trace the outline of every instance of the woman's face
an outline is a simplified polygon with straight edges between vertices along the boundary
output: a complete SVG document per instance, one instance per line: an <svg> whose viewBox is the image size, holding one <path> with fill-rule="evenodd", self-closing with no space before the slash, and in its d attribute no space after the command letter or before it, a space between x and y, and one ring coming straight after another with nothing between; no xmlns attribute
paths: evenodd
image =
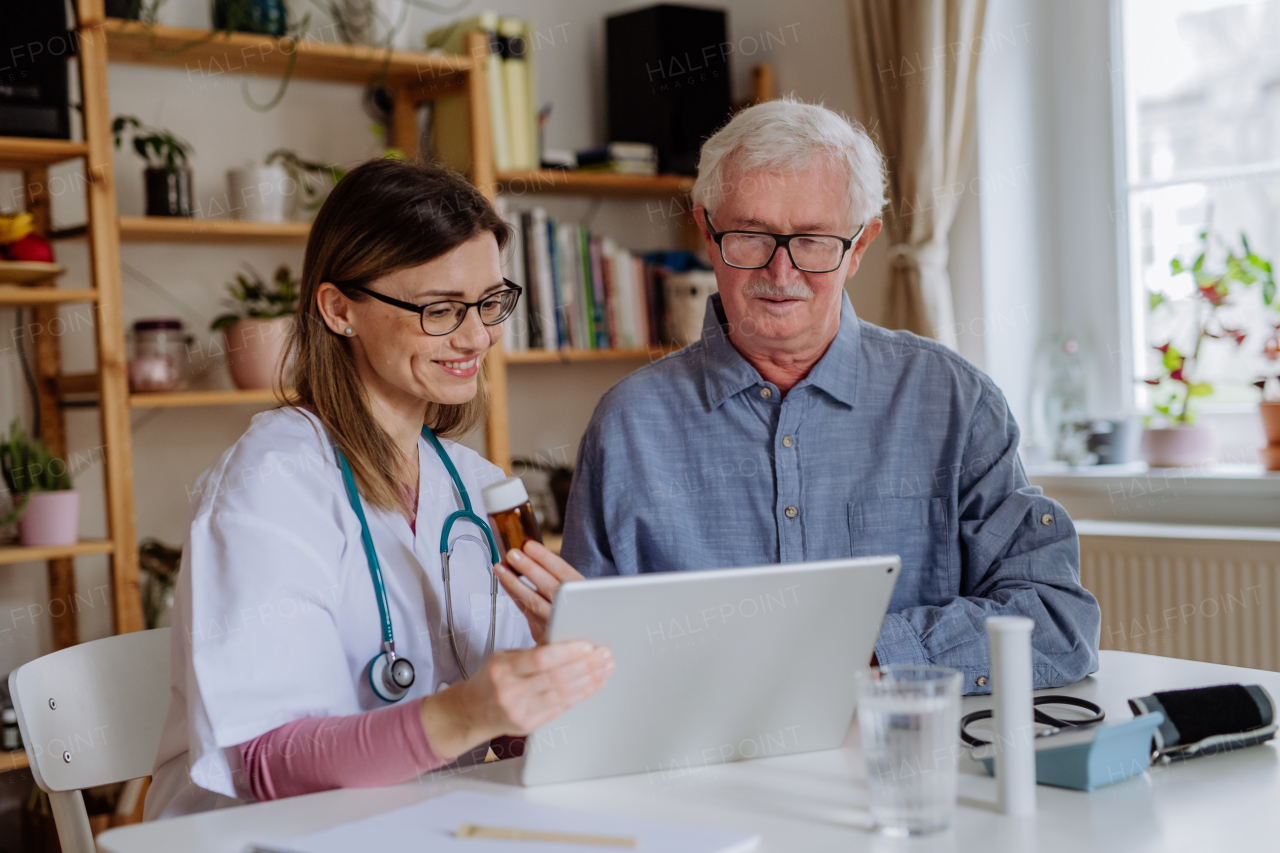
<svg viewBox="0 0 1280 853"><path fill-rule="evenodd" d="M481 359L502 333L502 326L484 326L475 307L469 308L460 327L445 336L429 336L423 332L419 314L369 297L359 301L346 299L331 283L322 283L318 297L321 311L331 329L349 340L363 379L380 398L409 402L413 400L450 404L463 404L475 396ZM473 303L504 287L498 242L488 230L427 263L385 275L365 286L370 290L417 306L445 300ZM345 336L348 325L355 334Z"/></svg>

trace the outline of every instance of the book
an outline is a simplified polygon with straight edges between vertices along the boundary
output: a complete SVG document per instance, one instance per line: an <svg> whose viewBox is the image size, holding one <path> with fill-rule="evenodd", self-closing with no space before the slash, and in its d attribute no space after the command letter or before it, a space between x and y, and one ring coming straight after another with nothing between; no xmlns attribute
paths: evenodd
<svg viewBox="0 0 1280 853"><path fill-rule="evenodd" d="M523 290L521 300L527 297L529 289L526 271L524 239L524 233L521 226L521 213L507 210L503 199L499 199L499 213L511 229L511 238L504 253L504 276ZM503 325L503 344L506 351L515 352L525 350L530 347L529 319L527 313L519 310L521 306L517 305L517 310Z"/></svg>
<svg viewBox="0 0 1280 853"><path fill-rule="evenodd" d="M578 171L592 173L633 174L638 175L657 175L657 162L652 163L639 161L606 161L578 167Z"/></svg>
<svg viewBox="0 0 1280 853"><path fill-rule="evenodd" d="M495 12L484 12L430 31L424 37L426 49L458 54L466 53L465 37L468 32L481 31L489 35L489 51L485 58L492 142L495 164L498 169L510 169L510 144L508 139L506 103L502 62L502 44L498 32L499 20ZM461 172L470 172L470 118L467 92L462 92L436 98L432 124L436 157L449 167Z"/></svg>
<svg viewBox="0 0 1280 853"><path fill-rule="evenodd" d="M533 260L538 288L536 309L542 333L541 346L546 349L558 349L561 345L558 327L554 277L552 271L548 233L547 213L543 207L535 207L530 213L534 255ZM530 310L534 310L535 306L531 303Z"/></svg>
<svg viewBox="0 0 1280 853"><path fill-rule="evenodd" d="M528 38L529 25L524 21L513 18L501 18L498 23L498 33L501 40L504 106L508 136L508 159L510 169L533 169L538 167L536 139L536 126L530 126L536 119L531 100L529 45Z"/></svg>
<svg viewBox="0 0 1280 853"><path fill-rule="evenodd" d="M531 853L535 851L600 850L600 845L568 844L542 841L468 839L459 829L465 824L539 832L562 833L636 839L633 849L681 853L744 853L757 847L760 835L611 815L547 805L513 796L501 796L460 789L447 794L359 820L347 822L325 829L276 841L252 843L251 848L262 853L347 853L359 850L454 851L501 850L510 853Z"/></svg>
<svg viewBox="0 0 1280 853"><path fill-rule="evenodd" d="M612 142L605 145L577 152L577 164L581 166L612 161L627 161L650 162L656 164L657 160L656 148L646 143L622 142Z"/></svg>

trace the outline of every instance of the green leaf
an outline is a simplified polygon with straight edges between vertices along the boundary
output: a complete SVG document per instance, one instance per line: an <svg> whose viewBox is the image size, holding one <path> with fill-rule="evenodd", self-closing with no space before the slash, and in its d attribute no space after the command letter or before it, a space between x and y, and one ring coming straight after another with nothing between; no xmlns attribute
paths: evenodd
<svg viewBox="0 0 1280 853"><path fill-rule="evenodd" d="M1164 295L1155 291L1151 291L1148 293L1149 299L1149 310L1153 311L1166 300L1165 299Z"/></svg>
<svg viewBox="0 0 1280 853"><path fill-rule="evenodd" d="M1162 361L1162 365L1169 371L1175 370L1182 365L1184 358L1175 347L1170 346L1163 356Z"/></svg>
<svg viewBox="0 0 1280 853"><path fill-rule="evenodd" d="M1180 258L1173 258L1170 263L1171 273L1175 275L1180 274L1187 271Z"/></svg>
<svg viewBox="0 0 1280 853"><path fill-rule="evenodd" d="M1193 383L1188 388L1188 394L1193 397L1210 395L1213 391L1212 385L1208 383Z"/></svg>

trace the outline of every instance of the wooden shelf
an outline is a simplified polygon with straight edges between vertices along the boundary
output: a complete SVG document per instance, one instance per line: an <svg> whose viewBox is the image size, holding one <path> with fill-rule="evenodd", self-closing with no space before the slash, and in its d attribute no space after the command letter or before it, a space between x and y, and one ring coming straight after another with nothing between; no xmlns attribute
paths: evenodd
<svg viewBox="0 0 1280 853"><path fill-rule="evenodd" d="M65 268L58 264L49 262L21 261L12 261L0 260L0 283L15 284L31 284L56 278L65 272Z"/></svg>
<svg viewBox="0 0 1280 853"><path fill-rule="evenodd" d="M282 402L272 389L257 389L253 390L228 390L134 393L129 396L130 406L134 408L167 408L201 406L240 405L275 405Z"/></svg>
<svg viewBox="0 0 1280 853"><path fill-rule="evenodd" d="M581 349L545 350L526 350L506 353L505 358L509 364L538 364L592 362L626 360L655 360L681 348L665 346L661 347L626 349L603 349L597 350Z"/></svg>
<svg viewBox="0 0 1280 853"><path fill-rule="evenodd" d="M226 83L229 79L284 75L294 54L297 61L292 73L299 78L366 85L374 78L385 78L390 83L432 85L473 67L469 57L433 54L303 40L299 42L249 33L228 33L157 25L148 26L134 21L106 19L103 25L107 38L109 60L174 67L185 70L192 83L198 86L203 81Z"/></svg>
<svg viewBox="0 0 1280 853"><path fill-rule="evenodd" d="M0 773L9 772L29 767L29 762L25 749L20 749L11 751L0 751Z"/></svg>
<svg viewBox="0 0 1280 853"><path fill-rule="evenodd" d="M173 217L119 217L121 242L195 242L253 244L305 244L310 231L310 222L286 222L282 223Z"/></svg>
<svg viewBox="0 0 1280 853"><path fill-rule="evenodd" d="M496 177L499 191L520 195L545 193L632 196L687 195L692 189L695 178L678 175L659 175L655 176L581 172L566 170L545 169L525 171L498 171Z"/></svg>
<svg viewBox="0 0 1280 853"><path fill-rule="evenodd" d="M42 561L88 555L110 553L113 549L113 543L109 540L98 540L82 540L71 545L57 546L24 546L13 544L0 545L0 564L9 564L33 561Z"/></svg>
<svg viewBox="0 0 1280 853"><path fill-rule="evenodd" d="M34 166L44 166L87 155L88 144L66 140L17 137L0 137L0 166L7 168L18 168Z"/></svg>
<svg viewBox="0 0 1280 853"><path fill-rule="evenodd" d="M49 287L24 287L12 285L0 285L0 306L21 306L87 302L96 301L98 295L95 289L61 289Z"/></svg>

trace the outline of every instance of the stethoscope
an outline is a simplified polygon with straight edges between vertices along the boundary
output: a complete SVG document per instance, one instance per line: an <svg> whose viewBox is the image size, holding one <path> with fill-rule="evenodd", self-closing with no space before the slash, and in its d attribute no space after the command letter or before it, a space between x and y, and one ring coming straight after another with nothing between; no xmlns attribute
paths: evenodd
<svg viewBox="0 0 1280 853"><path fill-rule="evenodd" d="M1064 731L1087 727L1101 723L1105 718L1105 713L1099 705L1087 700L1065 695L1045 695L1033 699L1033 720L1050 728L1035 731L1034 738L1049 737ZM960 721L960 738L967 746L975 748L989 745L990 741L981 739L969 733L966 729L971 723L992 717L993 713L990 708L966 714ZM1065 705L1080 708L1091 713L1090 717L1075 719L1061 719L1039 709L1040 705Z"/></svg>
<svg viewBox="0 0 1280 853"><path fill-rule="evenodd" d="M361 525L361 536L380 613L383 639L381 652L372 659L368 668L369 684L376 696L387 702L394 702L404 697L416 678L414 668L409 659L396 656L388 599L372 536L349 464L340 449L335 449L348 496ZM491 567L500 560L490 526L473 511L467 490L450 458L435 435L424 426L421 433L433 446L461 497L463 508L449 515L443 526L440 542L440 549L448 631L454 659L464 679L469 677L456 638L450 584L450 557L449 534L454 523L459 520L470 521L484 532L492 559L490 566L491 608L489 631L484 657L492 653L495 640L498 581ZM486 543L468 533L457 538L471 540L484 549Z"/></svg>

